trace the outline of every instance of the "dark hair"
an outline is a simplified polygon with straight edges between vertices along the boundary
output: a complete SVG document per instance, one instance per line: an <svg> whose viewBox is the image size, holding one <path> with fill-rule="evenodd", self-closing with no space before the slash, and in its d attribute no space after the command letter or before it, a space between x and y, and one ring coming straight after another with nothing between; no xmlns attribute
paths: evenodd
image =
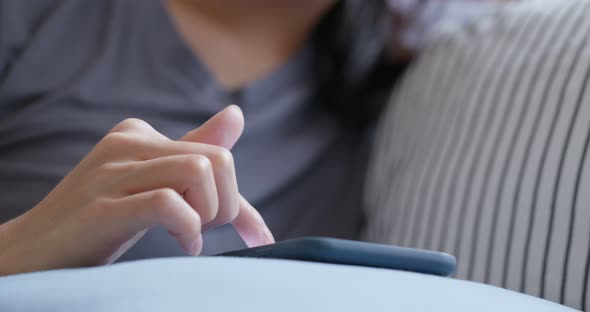
<svg viewBox="0 0 590 312"><path fill-rule="evenodd" d="M316 60L317 76L319 80L318 99L323 107L336 113L346 125L357 128L366 126L376 119L388 96L393 83L403 70L407 62L395 60L395 30L399 29L401 19L393 14L386 0L340 0L320 22L313 35L313 41L317 56Z"/></svg>

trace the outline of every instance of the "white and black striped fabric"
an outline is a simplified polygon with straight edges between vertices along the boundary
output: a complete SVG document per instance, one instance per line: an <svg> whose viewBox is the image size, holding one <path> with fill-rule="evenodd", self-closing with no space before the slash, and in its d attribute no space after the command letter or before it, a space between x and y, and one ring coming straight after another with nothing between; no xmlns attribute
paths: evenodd
<svg viewBox="0 0 590 312"><path fill-rule="evenodd" d="M429 44L398 86L380 126L366 190L367 221L366 240L443 251L456 255L458 260L457 277L495 285L541 297L579 309L590 309L590 93L590 0L533 0L515 5L471 24L440 35Z"/></svg>

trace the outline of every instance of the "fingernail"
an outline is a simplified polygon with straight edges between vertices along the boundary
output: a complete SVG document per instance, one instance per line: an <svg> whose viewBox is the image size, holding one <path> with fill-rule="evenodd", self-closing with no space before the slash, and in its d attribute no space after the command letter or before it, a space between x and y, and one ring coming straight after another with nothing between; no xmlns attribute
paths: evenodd
<svg viewBox="0 0 590 312"><path fill-rule="evenodd" d="M241 114L243 114L243 112L240 107L234 104L230 104L226 109L233 109L237 111Z"/></svg>
<svg viewBox="0 0 590 312"><path fill-rule="evenodd" d="M275 243L275 240L273 235L270 229L266 228L264 232L264 235L266 239L267 244L270 244Z"/></svg>

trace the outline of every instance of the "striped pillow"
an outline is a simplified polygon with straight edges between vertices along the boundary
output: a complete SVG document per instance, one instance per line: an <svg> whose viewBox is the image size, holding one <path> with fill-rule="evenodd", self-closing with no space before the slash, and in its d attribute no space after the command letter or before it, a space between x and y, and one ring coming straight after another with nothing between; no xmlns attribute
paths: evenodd
<svg viewBox="0 0 590 312"><path fill-rule="evenodd" d="M538 296L579 309L590 308L590 152L590 0L555 1L535 0L512 6L466 27L442 34L430 43L398 86L380 127L367 183L366 198L368 225L365 235L367 240L444 251L457 255L459 278L483 282Z"/></svg>

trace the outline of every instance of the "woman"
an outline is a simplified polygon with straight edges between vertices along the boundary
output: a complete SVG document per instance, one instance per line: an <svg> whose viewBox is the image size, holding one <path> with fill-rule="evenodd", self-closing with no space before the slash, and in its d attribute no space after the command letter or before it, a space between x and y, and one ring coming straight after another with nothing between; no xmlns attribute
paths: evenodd
<svg viewBox="0 0 590 312"><path fill-rule="evenodd" d="M284 1L114 0L83 2L74 0L46 1L32 6L17 0L0 1L0 199L0 275L66 267L88 266L112 262L125 253L124 259L199 254L204 246L207 254L240 247L242 243L233 228L249 246L272 243L271 229L278 240L304 234L356 238L361 224L360 194L368 136L367 131L397 71L393 69L386 49L392 26L384 1L337 0ZM270 231L259 214L244 198L254 203L270 227ZM147 229L161 225L144 236Z"/></svg>

